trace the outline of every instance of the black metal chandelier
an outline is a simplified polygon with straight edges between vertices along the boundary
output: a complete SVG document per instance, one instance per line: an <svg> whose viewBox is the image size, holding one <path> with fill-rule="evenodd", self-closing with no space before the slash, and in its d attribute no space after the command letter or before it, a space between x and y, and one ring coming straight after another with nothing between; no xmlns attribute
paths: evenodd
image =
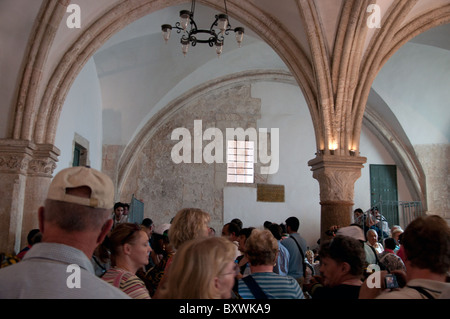
<svg viewBox="0 0 450 319"><path fill-rule="evenodd" d="M215 15L215 19L210 28L211 29L198 29L197 25L194 19L195 4L195 0L193 0L191 6L191 11L185 10L180 11L180 21L176 23L174 27L168 24L163 24L161 27L166 44L170 37L172 28L177 29L177 33L183 32L181 39L182 53L186 56L190 45L194 46L198 43L206 43L211 47L216 46L216 53L220 56L223 50L224 41L225 35L228 35L230 31L234 31L239 48L243 40L244 32L244 27L238 27L232 29L229 21L227 11L226 0L224 2L225 13Z"/></svg>

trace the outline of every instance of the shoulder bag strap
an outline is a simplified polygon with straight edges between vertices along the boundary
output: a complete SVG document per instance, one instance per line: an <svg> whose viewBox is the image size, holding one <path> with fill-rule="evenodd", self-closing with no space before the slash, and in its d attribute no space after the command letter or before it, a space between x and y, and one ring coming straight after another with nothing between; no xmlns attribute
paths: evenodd
<svg viewBox="0 0 450 319"><path fill-rule="evenodd" d="M305 271L306 269L305 260L303 259L305 259L303 251L300 246L296 239L292 236L289 237L292 238L295 242L297 245L299 250L302 257L303 270L303 274L305 277L306 273Z"/></svg>
<svg viewBox="0 0 450 319"><path fill-rule="evenodd" d="M261 288L250 274L248 276L241 278L251 291L253 295L254 295L256 299L268 299L266 295Z"/></svg>
<svg viewBox="0 0 450 319"><path fill-rule="evenodd" d="M378 254L373 246L369 245L368 246L370 247L374 254L375 255L376 263L379 264L379 261Z"/></svg>
<svg viewBox="0 0 450 319"><path fill-rule="evenodd" d="M435 299L427 290L422 287L418 286L411 286L407 285L407 287L414 289L420 293L420 294L425 296L426 297L428 298L426 299Z"/></svg>

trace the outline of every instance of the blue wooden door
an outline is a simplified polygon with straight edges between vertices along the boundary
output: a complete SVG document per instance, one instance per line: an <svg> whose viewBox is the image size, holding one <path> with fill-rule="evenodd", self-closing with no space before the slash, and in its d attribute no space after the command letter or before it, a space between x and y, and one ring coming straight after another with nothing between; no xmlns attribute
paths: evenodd
<svg viewBox="0 0 450 319"><path fill-rule="evenodd" d="M394 165L370 165L370 177L371 199L371 207L377 206L380 212L387 220L390 227L399 224L398 203L397 174L397 167Z"/></svg>

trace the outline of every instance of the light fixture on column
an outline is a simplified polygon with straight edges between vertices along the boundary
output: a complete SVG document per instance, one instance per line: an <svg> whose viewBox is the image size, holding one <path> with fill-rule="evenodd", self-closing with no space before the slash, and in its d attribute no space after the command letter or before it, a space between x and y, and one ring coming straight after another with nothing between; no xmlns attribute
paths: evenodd
<svg viewBox="0 0 450 319"><path fill-rule="evenodd" d="M337 142L333 141L329 144L329 147L330 155L334 155L336 150L338 149L338 145Z"/></svg>
<svg viewBox="0 0 450 319"><path fill-rule="evenodd" d="M216 46L216 53L220 56L223 50L225 35L228 35L230 31L234 31L239 48L243 40L244 32L244 27L238 27L232 29L229 21L227 11L226 0L224 2L225 13L215 15L215 19L210 28L211 29L198 29L197 25L194 19L195 4L195 0L193 0L191 6L191 11L185 10L180 11L180 21L176 23L174 27L168 24L163 24L161 27L163 33L163 37L166 42L170 39L171 31L173 28L177 29L177 33L183 33L180 41L182 46L182 51L184 55L186 55L190 45L194 46L198 43L206 43L211 47Z"/></svg>

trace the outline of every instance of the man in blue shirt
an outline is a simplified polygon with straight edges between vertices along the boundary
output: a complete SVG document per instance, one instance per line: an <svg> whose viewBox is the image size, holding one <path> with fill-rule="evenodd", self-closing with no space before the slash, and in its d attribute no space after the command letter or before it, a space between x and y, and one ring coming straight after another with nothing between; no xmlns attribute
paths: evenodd
<svg viewBox="0 0 450 319"><path fill-rule="evenodd" d="M280 242L285 247L286 247L289 253L289 262L288 275L296 279L302 288L303 287L304 275L304 260L307 247L306 241L301 237L298 231L300 224L299 219L293 216L285 220L287 232L290 236Z"/></svg>

